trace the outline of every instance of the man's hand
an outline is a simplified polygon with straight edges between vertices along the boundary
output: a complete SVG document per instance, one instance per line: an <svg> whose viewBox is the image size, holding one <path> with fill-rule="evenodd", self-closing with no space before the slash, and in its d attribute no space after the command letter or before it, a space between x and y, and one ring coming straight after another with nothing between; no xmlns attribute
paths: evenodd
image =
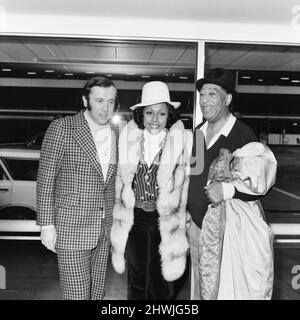
<svg viewBox="0 0 300 320"><path fill-rule="evenodd" d="M205 187L206 191L206 195L209 201L213 204L217 204L223 201L224 200L224 196L223 187L221 182L215 182L209 185L210 186Z"/></svg>
<svg viewBox="0 0 300 320"><path fill-rule="evenodd" d="M56 253L55 247L56 239L56 230L54 226L50 226L48 227L42 227L40 236L42 244L49 250L50 250Z"/></svg>

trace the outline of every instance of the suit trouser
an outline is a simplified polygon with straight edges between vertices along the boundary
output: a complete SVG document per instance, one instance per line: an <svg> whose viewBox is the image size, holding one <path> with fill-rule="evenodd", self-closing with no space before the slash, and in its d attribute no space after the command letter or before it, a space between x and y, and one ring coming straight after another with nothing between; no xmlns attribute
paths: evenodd
<svg viewBox="0 0 300 320"><path fill-rule="evenodd" d="M134 223L128 238L126 250L128 269L128 300L135 300L170 299L171 294L170 285L163 277L161 270L161 260L159 252L159 245L161 241L160 233L158 225L158 215L157 211L150 212L146 212L139 208L134 208Z"/></svg>
<svg viewBox="0 0 300 320"><path fill-rule="evenodd" d="M110 242L105 235L104 229L95 248L88 250L73 250L57 249L57 254L59 271L60 283L63 299L68 300L99 300L104 298L107 265L110 246Z"/></svg>
<svg viewBox="0 0 300 320"><path fill-rule="evenodd" d="M200 252L199 248L200 244L200 237L201 229L194 223L192 219L191 220L189 231L190 254L191 258L191 300L199 300L200 298L200 278L199 276L200 272L199 268L200 264Z"/></svg>

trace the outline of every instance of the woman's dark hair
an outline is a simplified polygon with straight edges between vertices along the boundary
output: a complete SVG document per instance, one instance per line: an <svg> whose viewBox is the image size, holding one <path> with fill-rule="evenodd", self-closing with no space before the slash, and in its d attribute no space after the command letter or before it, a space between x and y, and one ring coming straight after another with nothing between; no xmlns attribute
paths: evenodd
<svg viewBox="0 0 300 320"><path fill-rule="evenodd" d="M170 129L173 124L176 123L179 118L179 112L173 106L168 103L166 103L166 104L168 108L168 116L166 125L166 129ZM139 129L143 129L145 128L144 125L144 107L137 107L133 112L133 118Z"/></svg>
<svg viewBox="0 0 300 320"><path fill-rule="evenodd" d="M113 86L111 87L115 87L117 91L117 89L113 82L108 78L99 76L90 79L87 81L83 89L82 95L86 98L87 101L89 101L89 96L92 88L96 86L101 87L107 88ZM116 94L115 107L116 108L117 108L119 103L118 101L118 97ZM88 110L90 110L90 107L88 103Z"/></svg>

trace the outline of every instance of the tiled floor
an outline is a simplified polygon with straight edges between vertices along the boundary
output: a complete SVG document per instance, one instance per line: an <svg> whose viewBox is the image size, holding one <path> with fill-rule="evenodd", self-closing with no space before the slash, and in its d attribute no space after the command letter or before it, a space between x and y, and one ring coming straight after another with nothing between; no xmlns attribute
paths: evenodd
<svg viewBox="0 0 300 320"><path fill-rule="evenodd" d="M18 241L0 240L0 264L6 267L6 290L0 290L0 300L61 300L61 296L59 287L57 263L55 254L47 250L41 245L39 241ZM297 274L292 273L292 268L298 264L300 269L300 248L280 247L275 249L275 277L273 295L273 300L300 300L300 270L297 279ZM127 295L126 284L126 274L120 275L115 272L109 263L107 279L106 295L105 300L125 300ZM176 284L177 300L189 300L189 276L187 272ZM294 277L294 289L292 285Z"/></svg>
<svg viewBox="0 0 300 320"><path fill-rule="evenodd" d="M61 300L61 296L59 287L58 274L56 255L43 247L39 241L18 241L0 240L0 265L4 266L6 270L6 290L0 290L0 300ZM106 287L106 300L126 300L127 294L127 282L126 273L121 275L116 273L109 262ZM176 286L178 289L177 299L188 299L189 295L188 288L188 275L184 275L182 279L176 282Z"/></svg>

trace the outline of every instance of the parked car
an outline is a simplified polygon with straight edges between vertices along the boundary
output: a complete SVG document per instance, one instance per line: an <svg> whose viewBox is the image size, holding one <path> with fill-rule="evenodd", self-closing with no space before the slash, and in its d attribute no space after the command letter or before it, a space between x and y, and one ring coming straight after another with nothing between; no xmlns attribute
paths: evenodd
<svg viewBox="0 0 300 320"><path fill-rule="evenodd" d="M29 149L41 149L42 144L45 134L45 132L40 132L36 134L30 141L26 143L25 147Z"/></svg>
<svg viewBox="0 0 300 320"><path fill-rule="evenodd" d="M36 150L16 148L0 148L0 239L13 238L23 238L30 239L39 237L40 227L36 225L36 181L38 166L40 155L40 150Z"/></svg>
<svg viewBox="0 0 300 320"><path fill-rule="evenodd" d="M0 148L10 148L17 149L15 148L22 149L41 149L42 144L45 134L45 132L39 132L33 136L33 138L28 141L22 142L12 142L0 143Z"/></svg>

